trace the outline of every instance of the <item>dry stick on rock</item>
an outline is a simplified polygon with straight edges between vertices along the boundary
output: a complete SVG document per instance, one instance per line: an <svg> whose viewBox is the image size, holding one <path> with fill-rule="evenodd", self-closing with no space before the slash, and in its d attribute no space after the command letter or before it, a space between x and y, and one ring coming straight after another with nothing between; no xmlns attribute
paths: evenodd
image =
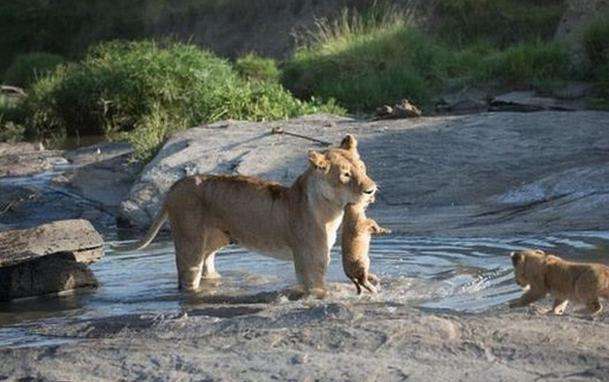
<svg viewBox="0 0 609 382"><path fill-rule="evenodd" d="M285 131L283 128L279 127L275 127L271 129L271 134L275 135L276 134L280 134L292 136L304 139L315 142L324 146L331 146L331 142L321 140L307 136L295 133Z"/></svg>

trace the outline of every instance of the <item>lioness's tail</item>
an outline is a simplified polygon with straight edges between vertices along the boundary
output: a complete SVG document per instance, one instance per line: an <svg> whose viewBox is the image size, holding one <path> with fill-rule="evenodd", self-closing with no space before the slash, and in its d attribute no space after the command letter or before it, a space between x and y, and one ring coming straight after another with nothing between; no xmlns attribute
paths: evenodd
<svg viewBox="0 0 609 382"><path fill-rule="evenodd" d="M165 221L168 217L167 211L164 204L162 208L156 216L152 224L146 233L144 237L135 243L122 246L115 246L114 250L123 252L140 250L144 248L151 243L159 231Z"/></svg>

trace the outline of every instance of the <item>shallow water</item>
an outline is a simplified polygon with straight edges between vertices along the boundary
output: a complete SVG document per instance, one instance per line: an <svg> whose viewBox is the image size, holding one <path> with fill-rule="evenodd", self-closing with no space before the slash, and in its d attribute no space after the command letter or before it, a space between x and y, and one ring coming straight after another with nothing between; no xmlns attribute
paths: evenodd
<svg viewBox="0 0 609 382"><path fill-rule="evenodd" d="M235 247L227 248L216 257L216 267L223 277L219 282L205 282L200 293L186 296L178 291L172 242L166 241L153 244L144 251L128 253L115 253L109 248L104 259L91 266L101 285L99 289L60 296L34 298L0 304L0 347L52 343L60 340L28 334L27 325L44 322L59 322L69 319L115 316L136 313L175 313L188 310L201 303L197 298L250 296L265 292L277 291L292 285L295 281L292 264L244 251ZM534 247L555 252L572 259L609 263L609 232L573 232L544 236L528 236L508 238L472 238L391 236L374 239L371 248L372 270L382 278L383 286L380 294L372 298L394 304L406 304L423 308L478 313L501 306L521 293L514 281L508 253L513 250ZM342 272L339 253L335 249L327 279L331 282L349 283ZM349 287L349 293L341 292L331 298L356 298L354 288Z"/></svg>

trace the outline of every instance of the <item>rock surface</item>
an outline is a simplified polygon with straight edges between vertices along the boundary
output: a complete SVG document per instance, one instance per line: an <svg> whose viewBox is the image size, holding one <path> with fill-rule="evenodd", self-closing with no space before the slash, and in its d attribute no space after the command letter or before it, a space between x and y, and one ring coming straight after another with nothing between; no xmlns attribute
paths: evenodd
<svg viewBox="0 0 609 382"><path fill-rule="evenodd" d="M91 381L130 379L205 380L229 380L358 381L367 380L400 381L409 380L466 381L606 380L609 370L609 321L607 315L595 320L569 315L563 317L538 315L526 310L511 312L502 311L483 315L463 315L426 312L400 305L391 307L367 298L346 300L278 302L267 304L243 304L214 306L185 303L179 313L162 315L132 315L123 317L74 320L67 324L40 324L27 327L30 333L62 340L58 345L1 349L0 375L10 379L31 378L50 380L80 380L84 374Z"/></svg>
<svg viewBox="0 0 609 382"><path fill-rule="evenodd" d="M0 143L0 177L19 177L28 176L52 169L55 165L67 163L65 159L61 157L61 151L45 150L39 145L28 143L18 143L12 144L4 143Z"/></svg>
<svg viewBox="0 0 609 382"><path fill-rule="evenodd" d="M81 218L89 220L104 233L114 232L116 210L128 192L134 177L142 166L129 160L133 149L129 145L122 143L104 143L69 151L40 151L36 145L28 144L6 145L0 144L0 174L19 174L19 177L0 177L0 230L26 228L56 220Z"/></svg>
<svg viewBox="0 0 609 382"><path fill-rule="evenodd" d="M609 211L598 207L609 202L609 173L603 170L609 162L609 113L588 111L568 112L543 112L534 113L489 113L444 117L425 117L416 119L368 122L322 115L272 123L227 122L191 129L172 138L146 167L130 192L120 211L122 218L137 227L146 228L158 210L163 195L172 183L186 175L198 173L221 173L254 175L289 184L307 167L306 152L311 149L324 150L323 146L304 139L286 135L274 135L269 132L274 127L336 143L348 132L358 136L360 151L372 177L380 186L379 196L369 212L371 216L395 231L409 234L482 235L553 232L561 230L609 229ZM526 193L530 187L538 191L520 199L507 197L515 192ZM554 189L560 189L561 198L556 199ZM541 181L544 187L534 186Z"/></svg>
<svg viewBox="0 0 609 382"><path fill-rule="evenodd" d="M567 92L571 91L571 93L565 95L563 99L554 98L539 96L533 91L516 91L501 95L492 99L489 105L489 111L502 111L525 112L529 112L549 110L560 111L569 111L582 110L586 108L585 101L574 96L574 92L583 90L574 88L572 89L563 89Z"/></svg>
<svg viewBox="0 0 609 382"><path fill-rule="evenodd" d="M11 266L38 258L60 253L73 253L78 262L90 263L98 260L103 254L102 250L103 240L99 234L87 220L64 220L43 225L35 228L0 232L0 267ZM87 252L87 256L75 255L80 252Z"/></svg>
<svg viewBox="0 0 609 382"><path fill-rule="evenodd" d="M103 255L103 239L88 221L82 220L68 220L55 222L30 229L0 232L0 300L5 300L51 293L75 289L81 287L96 286L97 282L92 273L85 265L99 260Z"/></svg>

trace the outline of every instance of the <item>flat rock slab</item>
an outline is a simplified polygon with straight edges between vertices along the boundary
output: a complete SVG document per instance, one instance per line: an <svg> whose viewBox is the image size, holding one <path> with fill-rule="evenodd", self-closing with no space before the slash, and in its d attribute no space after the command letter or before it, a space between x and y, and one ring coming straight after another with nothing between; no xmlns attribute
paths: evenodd
<svg viewBox="0 0 609 382"><path fill-rule="evenodd" d="M6 231L0 233L0 301L66 291L86 287L96 287L98 284L91 270L87 268L86 264L96 261L103 256L102 246L103 242L101 237L89 222L85 220L65 220L51 223L30 229Z"/></svg>
<svg viewBox="0 0 609 382"><path fill-rule="evenodd" d="M609 212L603 207L609 200L609 133L609 113L593 111L558 112L543 111L534 113L488 113L368 122L325 115L310 116L281 122L259 123L229 121L187 130L171 138L152 162L148 164L132 188L120 211L123 222L146 229L157 212L166 190L177 180L194 173L219 173L253 175L288 185L307 167L307 150L322 150L326 147L309 140L284 134L271 134L272 128L281 128L286 132L304 135L336 144L348 133L355 134L359 142L358 147L372 177L380 187L377 202L370 208L370 216L395 232L413 235L504 235L609 228Z"/></svg>
<svg viewBox="0 0 609 382"><path fill-rule="evenodd" d="M549 110L558 111L572 111L581 110L587 108L583 100L560 99L538 96L532 91L516 91L495 97L490 103L489 111L502 111L529 112Z"/></svg>
<svg viewBox="0 0 609 382"><path fill-rule="evenodd" d="M31 229L5 231L0 233L0 268L15 265L50 255L61 253L87 254L82 256L73 256L79 262L90 263L98 260L103 254L102 248L103 240L99 233L95 230L89 221L81 219L65 220L42 225Z"/></svg>

